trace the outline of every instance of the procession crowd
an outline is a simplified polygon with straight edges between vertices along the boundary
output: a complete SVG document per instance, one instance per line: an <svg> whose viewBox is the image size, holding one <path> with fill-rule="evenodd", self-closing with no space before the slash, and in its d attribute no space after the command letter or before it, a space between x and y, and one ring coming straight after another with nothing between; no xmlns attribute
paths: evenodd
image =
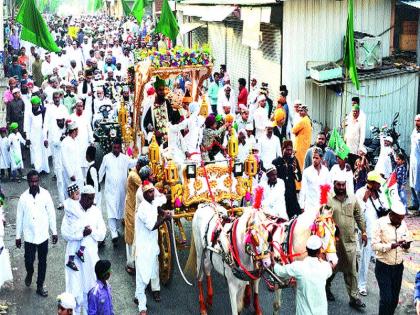
<svg viewBox="0 0 420 315"><path fill-rule="evenodd" d="M130 69L134 63L134 51L144 49L169 49L173 43L162 35L153 34L154 22L148 15L140 26L131 18L118 19L106 16L61 17L49 16L47 21L52 34L61 51L52 54L19 39L20 27L11 18L5 29L8 53L4 64L9 86L3 95L3 105L6 112L6 125L0 128L0 168L2 181L19 181L26 179L30 188L20 196L16 212L16 246L25 250L26 286L31 287L36 253L38 258L37 294L45 298L49 294L44 286L49 237L54 245L60 236L68 243L64 254L66 283L63 294L59 296L59 314L80 314L83 308L89 314L114 314L111 289L107 281L111 275L111 262L99 258L98 247L104 246L108 229L113 246L117 246L119 238L123 237L126 244L126 271L136 278L135 302L141 315L147 314L145 290L150 281L153 300L160 301L158 227L172 217L172 211L164 210L167 197L155 187L156 182L147 155L140 154L136 159L128 149L124 152L121 138L111 134L110 146L98 166L98 142L94 135L102 121L117 121L122 110L127 110L131 122L134 118L134 89L130 80ZM198 162L212 163L229 158L225 149L232 137L237 137L238 147L237 161L245 162L251 153L258 160L258 170L252 185L265 189L262 204L265 214L288 220L302 213L320 209L321 186L329 185L332 189L327 205L333 210L333 218L341 230L337 244L338 265L333 268L328 264L323 265L325 272L310 274L319 263L320 241L312 237L307 246L309 255L304 265L277 266L273 269L280 277L296 277L298 288L308 288L297 292L297 314L327 314L327 301L335 301L330 286L336 272L343 272L351 308L362 310L366 307L361 297L369 295L368 278L369 265L373 262L380 291L379 314L393 314L398 303L403 271L403 254L409 250L412 240L404 219L406 214L418 215L420 196L420 115L416 115L411 139L410 158L394 150L392 137L381 136L381 150L375 166L368 159L365 145L366 117L359 97L352 98L352 110L345 118L344 141L350 152L343 153L341 149L331 145L330 134L323 131L317 134L312 144L313 123L309 114L312 109L299 100L289 103L287 86L281 85L278 98L269 94L268 84L253 77L248 87L245 78L236 78L239 88L234 91L228 65L222 65L199 92L199 102L192 101L192 79L184 74L167 81L157 78L145 86L141 127L147 145L156 140L163 158L177 163ZM10 263L3 243L4 227L0 223L0 284L11 279ZM59 204L55 206L49 192L40 186L43 174L53 173L57 187ZM384 190L394 183L400 200L392 203ZM310 281L319 281L326 289L319 295L311 295ZM56 221L56 209L65 212L59 234ZM407 183L411 189L411 206L407 200ZM249 205L252 197L245 198L238 205ZM6 222L1 206L0 221ZM106 214L108 228L102 216L102 209ZM23 169L31 169L25 177ZM1 195L2 204L7 196Z"/></svg>

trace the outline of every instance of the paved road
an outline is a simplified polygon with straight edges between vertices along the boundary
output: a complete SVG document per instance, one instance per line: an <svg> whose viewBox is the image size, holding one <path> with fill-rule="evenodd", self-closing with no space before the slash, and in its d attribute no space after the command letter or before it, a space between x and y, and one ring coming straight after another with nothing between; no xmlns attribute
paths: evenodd
<svg viewBox="0 0 420 315"><path fill-rule="evenodd" d="M14 242L15 216L18 197L27 187L25 182L19 183L6 182L1 185L7 197L6 214L8 222L6 229L6 247L10 250L14 279L13 288L0 290L0 302L5 302L10 304L9 314L27 315L32 314L53 314L56 306L55 297L64 290L64 253L65 243L61 238L57 245L50 245L48 263L46 285L50 293L49 298L42 298L36 295L34 285L30 288L26 288L23 282L25 275L23 260L23 249L15 249ZM100 257L111 261L113 272L110 280L113 290L115 313L123 315L137 314L135 306L132 302L135 286L135 279L124 271L125 261L125 249L122 243L115 250L111 244L108 236L105 248L100 251ZM149 308L150 314L198 314L197 287L189 287L182 280L178 270L175 270L171 284L162 288L162 302L158 305L149 298ZM329 305L329 314L359 314L348 306L348 300L342 276L338 276L334 282L333 292L335 293L337 300ZM214 280L215 292L214 305L209 314L230 314L227 287L225 281L221 276L215 275ZM364 299L367 305L366 314L377 314L378 294L376 281L371 267L369 275L369 296ZM295 306L293 289L285 289L283 293L281 314L293 314ZM263 288L261 294L261 304L263 308L264 314L271 314L273 294ZM55 202L57 202L55 183L50 176L42 176L41 181L42 186L48 189L51 193ZM402 304L407 305L411 304L411 296L402 294ZM63 214L62 210L57 212L57 226L60 226ZM182 264L186 262L187 251L180 251ZM399 313L407 315L408 307L404 306L399 308ZM252 314L252 308L244 311L243 314ZM412 285L406 279L407 285Z"/></svg>

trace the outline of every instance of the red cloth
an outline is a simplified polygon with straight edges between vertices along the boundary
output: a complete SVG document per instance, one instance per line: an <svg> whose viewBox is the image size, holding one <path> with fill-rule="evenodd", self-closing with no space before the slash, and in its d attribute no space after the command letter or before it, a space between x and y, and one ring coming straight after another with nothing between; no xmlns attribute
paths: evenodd
<svg viewBox="0 0 420 315"><path fill-rule="evenodd" d="M248 90L245 88L243 88L240 92L238 96L238 105L240 104L247 105Z"/></svg>

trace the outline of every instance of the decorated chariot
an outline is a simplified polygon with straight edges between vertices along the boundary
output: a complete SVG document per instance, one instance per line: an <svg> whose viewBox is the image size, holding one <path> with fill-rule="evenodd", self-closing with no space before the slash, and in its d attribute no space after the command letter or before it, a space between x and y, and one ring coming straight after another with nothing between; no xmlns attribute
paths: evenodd
<svg viewBox="0 0 420 315"><path fill-rule="evenodd" d="M230 135L227 147L222 149L226 151L226 159L204 163L201 159L189 160L179 163L164 156L154 136L146 148L145 143L145 135L141 128L141 118L144 107L144 98L148 96L145 87L155 76L163 80L172 79L182 75L188 75L191 81L191 101L200 101L200 115L207 117L209 110L205 96L201 94L203 83L212 73L212 65L209 53L205 50L186 51L176 48L169 52L145 51L137 54L137 61L134 68L135 102L132 127L121 125L123 139L127 147L133 146L134 155L147 152L150 162L150 166L157 181L156 187L168 196L167 208L174 210L173 221L179 230L179 237L174 242L175 236L174 229L170 228L169 224L163 224L159 230L160 258L160 277L163 284L168 283L172 275L174 257L178 262L175 244L185 247L187 237L181 219L191 221L199 204L206 203L218 203L224 205L231 214L240 213L244 197L251 192L252 179L257 172L258 162L251 153L244 163L239 162L236 158L238 154L238 140L234 134ZM128 137L125 132L129 133Z"/></svg>

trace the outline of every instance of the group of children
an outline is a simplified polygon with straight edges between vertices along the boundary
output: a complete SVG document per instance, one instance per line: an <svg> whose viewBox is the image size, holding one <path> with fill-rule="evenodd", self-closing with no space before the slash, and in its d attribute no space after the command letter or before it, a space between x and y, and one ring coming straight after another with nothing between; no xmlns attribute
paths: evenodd
<svg viewBox="0 0 420 315"><path fill-rule="evenodd" d="M19 175L18 182L20 182L22 178L22 170L24 166L22 157L21 146L26 144L26 142L19 131L19 127L18 123L14 122L9 125L9 135L6 127L0 128L0 133L1 137L0 142L0 175L3 180L6 176L13 180L17 180L17 175Z"/></svg>

